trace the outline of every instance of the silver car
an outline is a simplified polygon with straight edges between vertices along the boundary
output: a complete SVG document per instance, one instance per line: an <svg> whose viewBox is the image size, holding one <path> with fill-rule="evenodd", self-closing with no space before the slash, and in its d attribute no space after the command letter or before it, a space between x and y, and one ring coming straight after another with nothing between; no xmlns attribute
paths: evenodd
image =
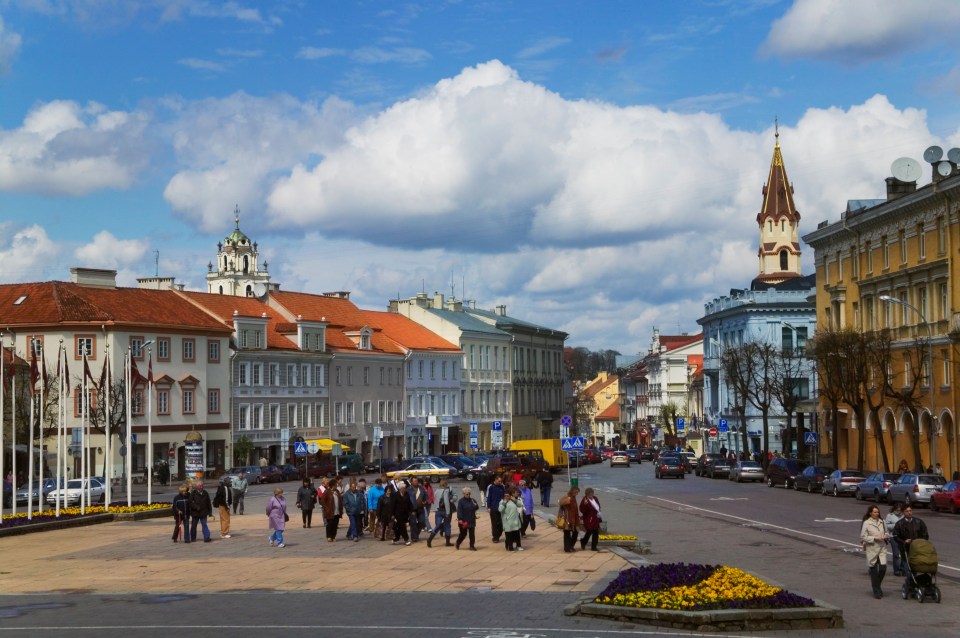
<svg viewBox="0 0 960 638"><path fill-rule="evenodd" d="M738 482L749 481L758 481L762 482L764 479L764 471L761 465L757 462L744 460L734 464L729 474L729 480Z"/></svg>
<svg viewBox="0 0 960 638"><path fill-rule="evenodd" d="M855 496L857 500L871 499L879 503L888 499L889 488L900 478L900 473L884 472L876 472L869 475L866 480L859 484L856 489Z"/></svg>
<svg viewBox="0 0 960 638"><path fill-rule="evenodd" d="M52 491L48 494L46 499L49 505L55 505L59 499L61 504L67 506L79 505L83 491L89 487L90 503L103 503L105 496L105 487L99 478L90 478L88 479L73 479L68 481L65 488L59 488Z"/></svg>
<svg viewBox="0 0 960 638"><path fill-rule="evenodd" d="M946 484L945 477L934 474L927 474L905 473L889 488L888 500L892 503L897 502L914 505L920 503L930 503L932 494L939 488Z"/></svg>
<svg viewBox="0 0 960 638"><path fill-rule="evenodd" d="M829 476L825 477L821 490L823 495L830 495L837 497L844 495L855 495L857 486L867 478L862 472L855 470L835 470Z"/></svg>
<svg viewBox="0 0 960 638"><path fill-rule="evenodd" d="M25 485L16 491L16 499L17 505L26 505L29 501L35 505L37 502L40 488L39 483L39 479L35 479L33 484L32 499L28 495L28 487ZM56 478L48 478L43 478L43 496L44 500L51 491L58 487ZM62 487L65 481L61 478L58 485Z"/></svg>

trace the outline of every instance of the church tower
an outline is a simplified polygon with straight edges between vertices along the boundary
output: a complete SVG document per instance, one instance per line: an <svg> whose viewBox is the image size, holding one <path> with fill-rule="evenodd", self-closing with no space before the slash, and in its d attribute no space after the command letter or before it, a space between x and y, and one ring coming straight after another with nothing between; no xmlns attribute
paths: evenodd
<svg viewBox="0 0 960 638"><path fill-rule="evenodd" d="M796 209L793 197L793 187L788 180L779 144L779 134L778 129L775 134L776 141L768 178L763 190L763 204L757 217L760 233L759 256L759 274L753 284L777 284L787 280L801 276L799 233L800 214Z"/></svg>
<svg viewBox="0 0 960 638"><path fill-rule="evenodd" d="M239 229L239 211L238 206L235 210L235 230L218 244L218 251L216 263L208 263L208 293L236 296L261 296L270 290L278 290L280 285L271 283L266 260L261 271L258 264L259 258L257 242L253 242Z"/></svg>

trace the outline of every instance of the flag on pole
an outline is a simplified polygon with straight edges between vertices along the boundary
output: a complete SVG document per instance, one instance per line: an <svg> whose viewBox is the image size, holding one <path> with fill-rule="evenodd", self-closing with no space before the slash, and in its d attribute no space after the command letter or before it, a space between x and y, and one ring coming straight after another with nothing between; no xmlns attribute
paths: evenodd
<svg viewBox="0 0 960 638"><path fill-rule="evenodd" d="M87 357L84 353L83 359L84 379L88 379L92 383L94 382Z"/></svg>
<svg viewBox="0 0 960 638"><path fill-rule="evenodd" d="M135 362L131 357L130 361L131 367L131 386L134 387L138 385L142 385L146 383L146 379L141 375Z"/></svg>
<svg viewBox="0 0 960 638"><path fill-rule="evenodd" d="M61 344L58 354L56 371L55 375L57 379L61 379L61 363L62 367L63 379L65 379L63 391L67 397L70 393L70 378L68 366L63 345Z"/></svg>
<svg viewBox="0 0 960 638"><path fill-rule="evenodd" d="M108 373L109 359L106 359L103 366L101 373L98 387L101 394L103 394L105 386L107 381Z"/></svg>
<svg viewBox="0 0 960 638"><path fill-rule="evenodd" d="M39 375L37 363L36 354L32 353L31 361L30 374L31 386L35 387L36 383L39 378Z"/></svg>
<svg viewBox="0 0 960 638"><path fill-rule="evenodd" d="M152 369L152 352L148 358L148 369L147 382L152 385L154 381Z"/></svg>

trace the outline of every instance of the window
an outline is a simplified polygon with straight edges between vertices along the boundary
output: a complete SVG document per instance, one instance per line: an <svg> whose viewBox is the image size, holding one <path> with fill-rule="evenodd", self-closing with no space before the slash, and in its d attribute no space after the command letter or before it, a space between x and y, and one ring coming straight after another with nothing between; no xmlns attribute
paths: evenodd
<svg viewBox="0 0 960 638"><path fill-rule="evenodd" d="M191 389L184 389L182 392L182 410L183 414L194 414L194 391Z"/></svg>
<svg viewBox="0 0 960 638"><path fill-rule="evenodd" d="M921 313L924 317L930 317L928 306L928 291L927 287L923 286L918 288L918 303L919 309Z"/></svg>
<svg viewBox="0 0 960 638"><path fill-rule="evenodd" d="M425 361L422 360L418 361L418 375L419 379L423 379L424 377L424 362Z"/></svg>
<svg viewBox="0 0 960 638"><path fill-rule="evenodd" d="M28 351L29 355L34 358L41 358L43 351L43 336L27 336Z"/></svg>
<svg viewBox="0 0 960 638"><path fill-rule="evenodd" d="M163 361L165 362L170 361L171 354L170 345L170 339L166 337L159 337L156 339L157 357L158 361Z"/></svg>
<svg viewBox="0 0 960 638"><path fill-rule="evenodd" d="M369 375L370 369L367 365L363 369L363 385L366 385L365 386L369 385Z"/></svg>
<svg viewBox="0 0 960 638"><path fill-rule="evenodd" d="M298 369L296 364L287 364L287 386L294 387L298 385L297 374L297 369Z"/></svg>
<svg viewBox="0 0 960 638"><path fill-rule="evenodd" d="M430 361L430 379L432 380L436 378L435 373L435 366L436 362L434 361Z"/></svg>
<svg viewBox="0 0 960 638"><path fill-rule="evenodd" d="M334 424L340 425L344 423L343 416L343 404L340 402L334 402Z"/></svg>
<svg viewBox="0 0 960 638"><path fill-rule="evenodd" d="M144 394L142 389L135 389L131 396L131 411L133 415L144 415Z"/></svg>
<svg viewBox="0 0 960 638"><path fill-rule="evenodd" d="M144 338L143 336L131 336L129 339L129 345L133 358L142 361L144 358L143 350Z"/></svg>
<svg viewBox="0 0 960 638"><path fill-rule="evenodd" d="M372 419L372 407L370 401L364 401L362 404L362 423L366 424L371 423Z"/></svg>
<svg viewBox="0 0 960 638"><path fill-rule="evenodd" d="M314 367L314 375L313 379L315 387L323 387L325 384L325 366L322 364L315 364Z"/></svg>
<svg viewBox="0 0 960 638"><path fill-rule="evenodd" d="M299 418L298 423L300 428L307 428L311 427L311 405L307 403L303 403L299 405Z"/></svg>
<svg viewBox="0 0 960 638"><path fill-rule="evenodd" d="M220 342L217 340L210 340L208 343L208 363L219 363L220 359Z"/></svg>
<svg viewBox="0 0 960 638"><path fill-rule="evenodd" d="M239 405L238 408L238 427L240 430L244 430L248 429L249 409L249 405Z"/></svg>
<svg viewBox="0 0 960 638"><path fill-rule="evenodd" d="M356 422L355 417L355 403L351 401L346 403L346 422L352 424Z"/></svg>
<svg viewBox="0 0 960 638"><path fill-rule="evenodd" d="M447 377L447 361L442 361L441 364L441 379L446 381Z"/></svg>
<svg viewBox="0 0 960 638"><path fill-rule="evenodd" d="M475 369L475 345L471 343L469 350L469 369Z"/></svg>
<svg viewBox="0 0 960 638"><path fill-rule="evenodd" d="M938 286L939 305L938 312L938 316L939 320L943 320L947 319L948 305L947 288L947 284L941 282Z"/></svg>
<svg viewBox="0 0 960 638"><path fill-rule="evenodd" d="M941 384L944 387L948 387L950 384L950 362L948 358L948 352L946 349L942 349L940 352L941 359L943 363L942 368L942 374L943 378Z"/></svg>
<svg viewBox="0 0 960 638"><path fill-rule="evenodd" d="M209 389L207 398L208 398L207 412L211 414L220 414L220 389Z"/></svg>
<svg viewBox="0 0 960 638"><path fill-rule="evenodd" d="M326 426L325 411L325 404L319 403L314 405L314 409L316 416L315 423L318 428L322 428Z"/></svg>
<svg viewBox="0 0 960 638"><path fill-rule="evenodd" d="M802 354L807 340L807 327L803 326L791 327L783 324L781 332L783 352L788 353L793 353Z"/></svg>
<svg viewBox="0 0 960 638"><path fill-rule="evenodd" d="M873 273L873 256L872 245L870 241L867 241L865 245L866 267L867 273Z"/></svg>
<svg viewBox="0 0 960 638"><path fill-rule="evenodd" d="M276 363L268 363L268 384L272 386L280 386L280 365Z"/></svg>
<svg viewBox="0 0 960 638"><path fill-rule="evenodd" d="M852 277L857 278L859 277L859 256L858 249L856 245L852 245L850 249L851 273Z"/></svg>
<svg viewBox="0 0 960 638"><path fill-rule="evenodd" d="M907 264L907 243L906 234L905 230L900 230L898 234L900 247L900 258L901 264Z"/></svg>
<svg viewBox="0 0 960 638"><path fill-rule="evenodd" d="M921 223L917 228L918 241L919 257L921 259L925 259L926 255L926 244L924 228Z"/></svg>
<svg viewBox="0 0 960 638"><path fill-rule="evenodd" d="M238 385L250 385L250 373L249 368L250 364L245 362L239 364L238 369Z"/></svg>
<svg viewBox="0 0 960 638"><path fill-rule="evenodd" d="M842 282L844 278L843 269L842 255L840 251L837 251L836 255L837 269L837 279L838 283Z"/></svg>
<svg viewBox="0 0 960 638"><path fill-rule="evenodd" d="M889 246L888 237L885 235L881 237L882 261L884 269L888 269L890 264L889 263Z"/></svg>
<svg viewBox="0 0 960 638"><path fill-rule="evenodd" d="M300 369L300 385L304 387L309 387L311 384L309 376L311 367L309 364L301 364Z"/></svg>
<svg viewBox="0 0 960 638"><path fill-rule="evenodd" d="M352 386L352 367L347 369L347 377L346 381L348 386Z"/></svg>
<svg viewBox="0 0 960 638"><path fill-rule="evenodd" d="M906 354L904 357L904 378L903 387L907 387L910 386L912 379L912 365L911 361Z"/></svg>
<svg viewBox="0 0 960 638"><path fill-rule="evenodd" d="M943 216L938 216L936 222L937 226L938 244L938 252L941 256L946 253L946 229Z"/></svg>
<svg viewBox="0 0 960 638"><path fill-rule="evenodd" d="M779 252L780 268L781 271L786 271L788 268L788 253L786 249L784 249Z"/></svg>
<svg viewBox="0 0 960 638"><path fill-rule="evenodd" d="M287 405L287 427L296 429L298 421L297 419L298 413L297 404L291 403Z"/></svg>
<svg viewBox="0 0 960 638"><path fill-rule="evenodd" d="M387 422L393 422L394 418L394 402L387 402ZM397 409L397 415L401 414L399 406Z"/></svg>
<svg viewBox="0 0 960 638"><path fill-rule="evenodd" d="M252 406L250 414L251 422L251 429L262 429L263 425L263 404L256 404Z"/></svg>
<svg viewBox="0 0 960 638"><path fill-rule="evenodd" d="M902 291L898 296L900 303L901 314L900 325L903 326L909 325L909 314L910 310L907 304L908 304L907 293Z"/></svg>
<svg viewBox="0 0 960 638"><path fill-rule="evenodd" d="M165 389L157 389L157 415L170 415L169 398L169 390Z"/></svg>
<svg viewBox="0 0 960 638"><path fill-rule="evenodd" d="M269 419L266 424L269 428L276 429L280 428L280 404L269 404Z"/></svg>
<svg viewBox="0 0 960 638"><path fill-rule="evenodd" d="M85 356L90 359L96 359L95 353L96 343L96 335L75 335L75 359L80 360Z"/></svg>
<svg viewBox="0 0 960 638"><path fill-rule="evenodd" d="M864 301L865 305L866 319L866 326L868 331L873 331L876 329L875 322L875 318L874 297L867 297Z"/></svg>
<svg viewBox="0 0 960 638"><path fill-rule="evenodd" d="M183 358L182 356L184 362L191 362L195 361L195 339L191 338L184 338L182 343L183 353Z"/></svg>

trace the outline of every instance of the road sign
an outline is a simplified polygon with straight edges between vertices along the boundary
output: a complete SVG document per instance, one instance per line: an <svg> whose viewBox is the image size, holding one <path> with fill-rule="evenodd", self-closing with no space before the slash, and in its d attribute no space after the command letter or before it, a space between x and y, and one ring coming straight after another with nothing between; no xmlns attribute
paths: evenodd
<svg viewBox="0 0 960 638"><path fill-rule="evenodd" d="M804 433L804 445L817 445L817 433L815 432L808 431Z"/></svg>
<svg viewBox="0 0 960 638"><path fill-rule="evenodd" d="M470 422L469 424L471 433L477 433L478 431L478 422Z"/></svg>
<svg viewBox="0 0 960 638"><path fill-rule="evenodd" d="M495 431L502 431L502 421L493 421L492 424L492 430Z"/></svg>
<svg viewBox="0 0 960 638"><path fill-rule="evenodd" d="M307 446L308 451L312 454L316 454L319 450L319 446L318 443L314 442L310 442Z"/></svg>
<svg viewBox="0 0 960 638"><path fill-rule="evenodd" d="M677 429L678 431L683 430L684 430L685 426L685 422L684 418L678 418L676 419Z"/></svg>
<svg viewBox="0 0 960 638"><path fill-rule="evenodd" d="M301 455L306 455L308 452L308 447L305 441L298 441L294 443L294 454L298 456Z"/></svg>
<svg viewBox="0 0 960 638"><path fill-rule="evenodd" d="M568 438L569 436L569 431L570 429L568 425L561 425L560 430L560 438Z"/></svg>
<svg viewBox="0 0 960 638"><path fill-rule="evenodd" d="M441 428L441 444L446 445L449 443L448 428L446 425Z"/></svg>
<svg viewBox="0 0 960 638"><path fill-rule="evenodd" d="M561 425L568 427L572 424L572 419L570 415L563 415L561 419Z"/></svg>
<svg viewBox="0 0 960 638"><path fill-rule="evenodd" d="M565 438L561 440L561 448L563 451L582 450L584 449L584 437L577 436L575 437Z"/></svg>
<svg viewBox="0 0 960 638"><path fill-rule="evenodd" d="M708 431L708 435L711 437L716 437L718 434L718 429L716 428L710 428Z"/></svg>
<svg viewBox="0 0 960 638"><path fill-rule="evenodd" d="M728 432L729 428L727 419L720 418L718 423L719 427L718 428L719 432L724 433Z"/></svg>
<svg viewBox="0 0 960 638"><path fill-rule="evenodd" d="M646 429L641 429L640 434L645 437L646 435L647 437L648 432Z"/></svg>
<svg viewBox="0 0 960 638"><path fill-rule="evenodd" d="M470 432L470 441L469 445L471 449L478 449L478 432Z"/></svg>

